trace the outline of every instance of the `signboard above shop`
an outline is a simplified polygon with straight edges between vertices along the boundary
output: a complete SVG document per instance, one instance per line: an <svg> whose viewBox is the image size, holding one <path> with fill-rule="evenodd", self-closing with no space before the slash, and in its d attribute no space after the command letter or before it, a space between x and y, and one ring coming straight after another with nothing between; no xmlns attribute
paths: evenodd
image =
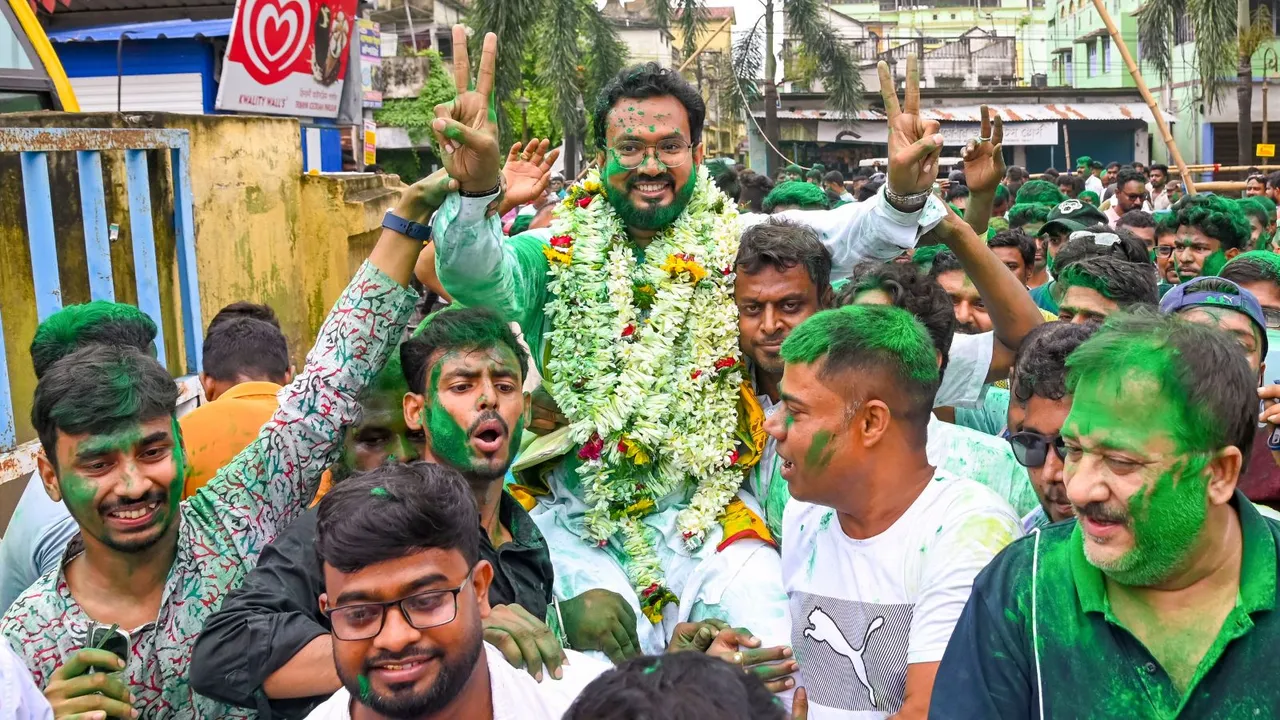
<svg viewBox="0 0 1280 720"><path fill-rule="evenodd" d="M848 123L829 121L818 121L817 142L846 142L870 144L887 144L888 131L886 123L857 121ZM1058 145L1058 122L1004 122L1004 146L1045 146ZM943 122L939 124L947 147L962 147L970 140L978 137L980 133L980 123L952 122Z"/></svg>
<svg viewBox="0 0 1280 720"><path fill-rule="evenodd" d="M216 105L218 109L268 114L332 118L338 117L344 81L348 73L349 50L355 24L356 0L238 0L226 54Z"/></svg>

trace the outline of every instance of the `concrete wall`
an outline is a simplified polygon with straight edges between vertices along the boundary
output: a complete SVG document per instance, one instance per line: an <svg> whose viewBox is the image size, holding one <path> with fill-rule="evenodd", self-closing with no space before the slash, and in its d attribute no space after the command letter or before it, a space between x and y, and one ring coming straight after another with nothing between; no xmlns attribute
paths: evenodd
<svg viewBox="0 0 1280 720"><path fill-rule="evenodd" d="M189 130L198 273L204 324L224 305L239 300L267 303L276 310L295 362L300 366L324 317L376 239L382 216L397 201L402 184L392 176L352 175L304 176L297 120L248 116L127 115L43 113L0 116L0 124L14 126L71 127L163 127ZM26 237L21 178L16 154L0 155L0 299L20 443L34 438L27 420L34 384L27 349L37 324L31 285L31 262ZM155 231L169 370L179 375L185 365L177 291L170 172L167 154L157 152L149 159ZM51 155L51 179L59 241L58 251L64 305L89 300L74 152ZM108 222L120 224L120 240L111 246L117 301L132 302L135 298L127 205L122 158L104 154Z"/></svg>

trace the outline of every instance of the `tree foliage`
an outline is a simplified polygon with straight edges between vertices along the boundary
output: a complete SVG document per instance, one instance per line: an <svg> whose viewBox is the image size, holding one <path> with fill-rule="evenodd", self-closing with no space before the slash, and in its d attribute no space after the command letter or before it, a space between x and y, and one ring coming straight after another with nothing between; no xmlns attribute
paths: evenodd
<svg viewBox="0 0 1280 720"><path fill-rule="evenodd" d="M452 100L456 95L456 91L453 76L436 50L424 50L418 54L427 58L429 63L427 79L423 89L416 98L384 99L382 109L375 110L374 118L377 125L400 127L406 130L412 142L418 144L431 136L427 131L431 122L435 117L434 107L438 104Z"/></svg>
<svg viewBox="0 0 1280 720"><path fill-rule="evenodd" d="M531 99L530 114L532 135L534 108L542 97L549 105L547 116L559 126L547 135L558 138L570 132L580 135L590 125L584 121L599 90L625 66L628 56L626 46L592 0L473 0L466 20L475 31L470 41L472 63L478 63L480 42L488 31L499 36L499 57L494 91L508 116L503 124L505 140L518 132L518 110L512 101L522 92ZM650 0L650 10L661 26L668 27L677 16L686 36L685 45L696 41L697 32L704 21L703 0ZM532 57L532 69L525 61ZM539 91L532 90L533 85L542 86Z"/></svg>
<svg viewBox="0 0 1280 720"><path fill-rule="evenodd" d="M776 0L782 3L786 19L786 27L791 36L799 40L799 53L817 60L829 99L829 105L839 116L850 117L863 107L863 87L858 60L847 43L836 32L825 17L826 5L822 0Z"/></svg>
<svg viewBox="0 0 1280 720"><path fill-rule="evenodd" d="M1272 38L1270 13L1265 5L1259 6L1248 29L1242 34L1237 22L1237 5L1229 0L1150 0L1142 8L1138 16L1138 33L1144 60L1152 66L1163 81L1173 81L1173 50L1176 43L1176 20L1182 16L1195 31L1194 55L1195 64L1205 103L1210 107L1216 107L1233 81L1241 53L1250 56L1264 43Z"/></svg>

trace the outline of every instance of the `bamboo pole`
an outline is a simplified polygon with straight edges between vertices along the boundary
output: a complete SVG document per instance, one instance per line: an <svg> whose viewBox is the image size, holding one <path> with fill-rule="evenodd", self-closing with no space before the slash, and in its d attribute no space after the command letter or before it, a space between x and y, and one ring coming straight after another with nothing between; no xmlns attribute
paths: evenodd
<svg viewBox="0 0 1280 720"><path fill-rule="evenodd" d="M1065 164L1066 172L1070 173L1072 170L1072 166L1070 146L1069 135L1069 129L1067 123L1062 124L1064 142Z"/></svg>
<svg viewBox="0 0 1280 720"><path fill-rule="evenodd" d="M1180 171L1187 195L1196 195L1196 190L1181 154L1174 141L1170 130L1161 110L1156 103L1131 54L1112 19L1102 0L1092 0L1093 5L1104 23L1114 43L1119 50L1136 85L1156 120L1163 139L1170 153Z"/></svg>
<svg viewBox="0 0 1280 720"><path fill-rule="evenodd" d="M682 73L696 57L702 53L716 37L728 27L734 18L731 16L724 21L715 31L711 33L699 48L684 61L677 71L678 73Z"/></svg>

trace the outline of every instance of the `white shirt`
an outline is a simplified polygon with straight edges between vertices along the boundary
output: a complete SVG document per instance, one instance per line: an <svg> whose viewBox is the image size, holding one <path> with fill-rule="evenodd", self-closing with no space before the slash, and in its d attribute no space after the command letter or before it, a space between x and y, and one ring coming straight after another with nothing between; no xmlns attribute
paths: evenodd
<svg viewBox="0 0 1280 720"><path fill-rule="evenodd" d="M994 345L994 332L988 332L975 335L954 334L947 363L934 403L934 407L977 407L981 405L987 376L990 371Z"/></svg>
<svg viewBox="0 0 1280 720"><path fill-rule="evenodd" d="M883 720L901 709L908 664L939 662L969 596L974 578L1004 546L1021 535L1019 519L1006 502L984 486L939 471L908 510L881 535L859 541L845 535L833 509L793 500L785 509L782 554L784 584L790 598L793 623L792 646L801 668L798 684L808 691L811 719Z"/></svg>
<svg viewBox="0 0 1280 720"><path fill-rule="evenodd" d="M1095 192L1098 196L1100 201L1105 188L1100 178L1096 176L1090 175L1085 181L1085 190Z"/></svg>
<svg viewBox="0 0 1280 720"><path fill-rule="evenodd" d="M53 720L54 716L50 705L35 684L25 664L4 641L0 641L0 720Z"/></svg>
<svg viewBox="0 0 1280 720"><path fill-rule="evenodd" d="M613 666L571 650L564 650L569 661L562 666L563 678L557 681L544 672L544 679L540 684L524 670L512 667L497 649L484 642L484 652L487 662L493 706L493 720L559 720L585 686ZM351 697L345 686L310 713L306 720L350 720Z"/></svg>

